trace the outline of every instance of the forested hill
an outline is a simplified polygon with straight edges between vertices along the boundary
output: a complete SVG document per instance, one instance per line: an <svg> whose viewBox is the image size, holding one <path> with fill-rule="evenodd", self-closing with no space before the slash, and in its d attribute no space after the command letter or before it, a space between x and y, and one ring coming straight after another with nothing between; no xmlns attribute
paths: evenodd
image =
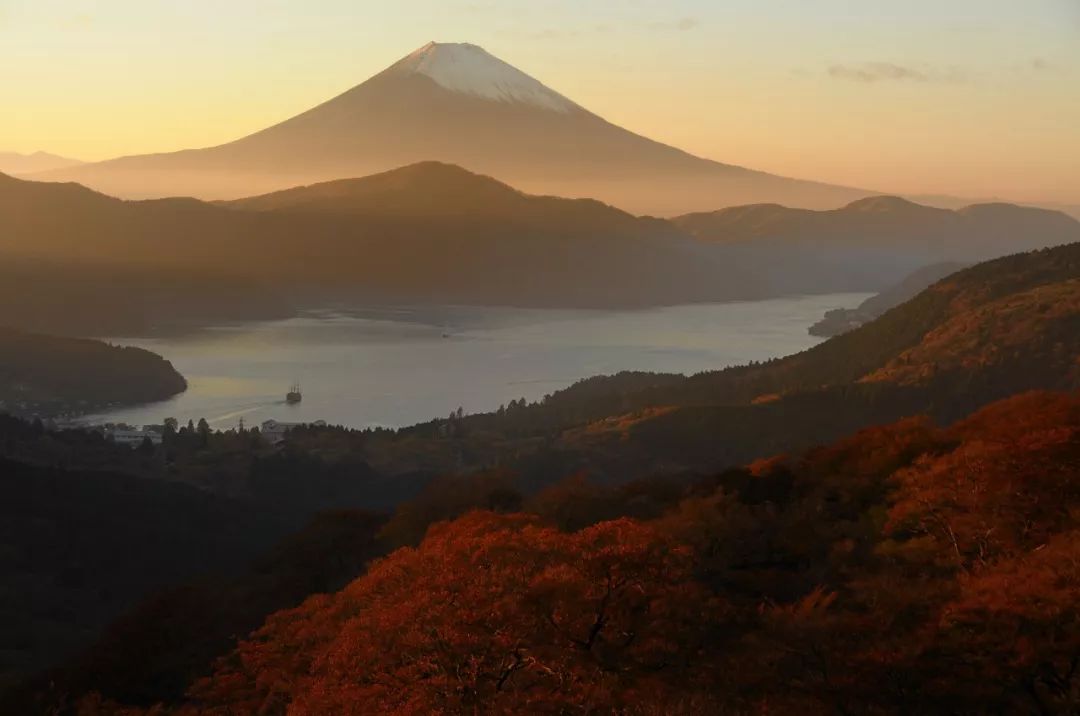
<svg viewBox="0 0 1080 716"><path fill-rule="evenodd" d="M590 379L532 405L517 404L504 411L465 419L462 432L510 437L513 445L527 447L529 436L546 440L545 465L590 470L614 479L657 471L714 467L830 440L859 427L921 413L945 421L957 419L985 404L1023 390L1080 388L1080 243L985 262L952 275L867 325L790 357L686 377L637 373Z"/></svg>
<svg viewBox="0 0 1080 716"><path fill-rule="evenodd" d="M338 592L314 594L298 606L276 612L220 659L209 661L199 616L179 596L149 604L117 628L64 679L82 714L413 713L532 713L643 713L956 714L967 713L1076 714L1080 676L1076 668L1080 532L1080 397L1030 392L995 404L945 429L919 417L863 430L791 458L763 460L683 484L653 481L607 488L569 480L516 503L460 483L433 500L404 505L382 531L408 524L412 536ZM344 559L370 554L371 544L363 538L342 550ZM187 674L186 695L174 685ZM148 660L165 672L144 669Z"/></svg>
<svg viewBox="0 0 1080 716"><path fill-rule="evenodd" d="M105 625L147 593L209 572L231 572L244 568L252 558L287 530L276 516L190 486L164 480L152 480L106 471L82 471L39 467L0 458L0 581L4 586L0 596L0 689L83 648ZM0 707L0 712L29 714L37 711ZM6 443L10 426L4 425L3 436Z"/></svg>
<svg viewBox="0 0 1080 716"><path fill-rule="evenodd" d="M0 324L85 335L132 335L161 327L216 324L225 321L289 316L301 309L353 303L455 304L573 308L621 308L767 298L802 293L881 290L915 269L952 257L967 262L1016 251L1080 240L1080 223L1062 215L1004 206L950 212L881 200L846 208L845 239L832 241L813 234L805 240L773 239L770 234L741 241L711 241L696 225L635 216L594 200L529 195L497 180L447 163L423 162L376 175L333 181L220 204L180 198L125 202L76 185L24 181L0 175ZM909 213L935 217L930 226L906 218ZM820 224L807 218L809 230L821 231Z"/></svg>
<svg viewBox="0 0 1080 716"><path fill-rule="evenodd" d="M870 380L912 383L924 383L945 378L947 373L975 374L1017 362L1017 368L1051 352L1058 368L1045 376L1070 381L1080 343L1080 331L1075 331L1080 310L1080 243L1015 255L983 263L950 276L860 329L823 343L803 353L757 366L702 374L689 378L679 401L694 402L694 394L703 402L744 402L772 394L789 394L797 391ZM878 371L902 364L908 367L903 381L897 373L888 379Z"/></svg>
<svg viewBox="0 0 1080 716"><path fill-rule="evenodd" d="M1052 375L1068 381L1077 353L1080 331L1072 331L1080 313L1080 243L991 260L955 273L868 324L797 354L761 363L702 373L687 377L635 374L591 379L559 392L531 410L540 413L566 407L569 421L655 405L706 405L751 403L818 388L867 382L926 382L957 370L976 373L1019 360L1031 361L1048 350L1060 358L1059 370ZM586 415L574 416L571 407L577 403L598 405ZM908 366L903 372L894 369L900 365ZM1018 310L1022 304L1032 311Z"/></svg>
<svg viewBox="0 0 1080 716"><path fill-rule="evenodd" d="M21 415L49 415L84 412L108 405L141 403L166 399L186 389L186 381L167 360L149 351L137 348L113 346L97 340L56 337L0 327L0 411Z"/></svg>
<svg viewBox="0 0 1080 716"><path fill-rule="evenodd" d="M950 262L945 262L926 266L910 274L897 284L867 299L854 309L834 309L826 312L822 319L809 328L809 334L823 337L832 337L849 331L877 318L889 310L913 298L931 285L958 271L964 269L966 265Z"/></svg>
<svg viewBox="0 0 1080 716"><path fill-rule="evenodd" d="M0 178L1 257L60 265L77 276L77 286L123 271L122 277L152 301L160 324L191 313L186 300L162 301L154 281L138 283L136 278L186 278L199 294L203 284L254 283L292 304L320 307L335 301L572 307L625 307L762 297L763 292L752 279L702 258L700 245L666 222L636 217L595 201L532 196L455 166L427 162L371 177L311 186L223 205L188 199L124 202L80 187ZM86 316L84 324L106 324L112 312L131 311L135 290L114 306L110 292L98 289L110 301L103 316ZM238 317L233 301L216 301L217 321ZM48 292L25 286L39 302L48 302ZM18 321L18 315L5 316L0 304L0 321ZM252 309L242 304L241 318ZM70 291L62 285L49 291Z"/></svg>

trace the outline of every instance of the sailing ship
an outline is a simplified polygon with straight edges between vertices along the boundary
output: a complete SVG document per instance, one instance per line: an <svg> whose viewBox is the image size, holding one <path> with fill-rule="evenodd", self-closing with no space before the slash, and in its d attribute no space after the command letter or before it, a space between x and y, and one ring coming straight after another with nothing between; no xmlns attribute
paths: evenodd
<svg viewBox="0 0 1080 716"><path fill-rule="evenodd" d="M302 402L302 395L299 383L294 383L286 395L286 404L296 404Z"/></svg>

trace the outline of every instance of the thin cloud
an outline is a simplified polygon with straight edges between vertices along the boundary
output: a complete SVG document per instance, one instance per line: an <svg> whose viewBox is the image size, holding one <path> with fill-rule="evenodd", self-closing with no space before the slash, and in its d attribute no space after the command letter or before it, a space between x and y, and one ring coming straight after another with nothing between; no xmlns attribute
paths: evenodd
<svg viewBox="0 0 1080 716"><path fill-rule="evenodd" d="M929 81L928 75L918 70L891 63L872 62L855 65L834 65L828 68L828 74L835 78L870 83L882 81L909 81L924 82Z"/></svg>
<svg viewBox="0 0 1080 716"><path fill-rule="evenodd" d="M1009 66L1006 70L1020 76L1052 76L1061 74L1064 70L1062 67L1042 57L1034 57L1029 60Z"/></svg>
<svg viewBox="0 0 1080 716"><path fill-rule="evenodd" d="M866 83L891 82L914 82L919 83L936 82L959 83L969 79L965 72L955 69L944 70L906 66L887 62L867 62L855 64L839 64L830 66L827 71L828 75L836 79Z"/></svg>
<svg viewBox="0 0 1080 716"><path fill-rule="evenodd" d="M672 22L657 22L650 25L651 29L661 31L672 31L685 32L693 30L699 27L701 23L697 18L691 17L685 17Z"/></svg>
<svg viewBox="0 0 1080 716"><path fill-rule="evenodd" d="M572 31L549 28L530 33L526 33L530 36L537 39L557 39L569 36L573 36L577 34L576 31Z"/></svg>
<svg viewBox="0 0 1080 716"><path fill-rule="evenodd" d="M483 3L466 3L458 7L458 11L461 12L471 14L488 14L498 9L494 5Z"/></svg>
<svg viewBox="0 0 1080 716"><path fill-rule="evenodd" d="M59 23L59 26L64 29L84 29L93 25L95 21L94 16L87 14L78 14L62 18Z"/></svg>

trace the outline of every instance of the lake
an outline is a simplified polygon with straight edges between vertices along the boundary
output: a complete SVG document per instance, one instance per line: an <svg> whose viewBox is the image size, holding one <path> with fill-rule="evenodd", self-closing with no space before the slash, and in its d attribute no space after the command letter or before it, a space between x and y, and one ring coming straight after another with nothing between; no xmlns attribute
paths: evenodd
<svg viewBox="0 0 1080 716"><path fill-rule="evenodd" d="M461 406L467 412L490 411L514 399L535 400L585 377L627 370L690 373L792 354L821 342L806 331L827 309L856 307L869 294L834 294L745 302L685 305L633 311L555 310L479 307L406 307L312 313L293 319L216 327L181 337L145 339L110 339L111 343L143 347L165 356L190 381L188 391L167 401L90 416L84 422L160 423L171 415L183 423L205 417L214 428L228 429L242 418L249 427L270 418L286 421L323 421L355 427L399 427L446 415ZM286 406L283 396L295 381L302 385L303 402Z"/></svg>

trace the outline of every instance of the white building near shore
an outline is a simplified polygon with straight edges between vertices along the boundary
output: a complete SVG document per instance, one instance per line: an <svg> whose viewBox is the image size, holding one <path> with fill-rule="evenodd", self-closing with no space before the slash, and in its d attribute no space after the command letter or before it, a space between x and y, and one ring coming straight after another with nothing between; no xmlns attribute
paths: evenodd
<svg viewBox="0 0 1080 716"><path fill-rule="evenodd" d="M154 446L162 444L163 437L161 433L153 430L128 428L113 428L105 430L105 435L106 439L120 445L126 445L130 447L139 447L147 438Z"/></svg>
<svg viewBox="0 0 1080 716"><path fill-rule="evenodd" d="M282 442L289 430L299 427L325 427L327 424L325 420L318 420L310 423L304 422L283 422L272 419L263 422L260 427L260 434L265 440L271 444L276 444Z"/></svg>

